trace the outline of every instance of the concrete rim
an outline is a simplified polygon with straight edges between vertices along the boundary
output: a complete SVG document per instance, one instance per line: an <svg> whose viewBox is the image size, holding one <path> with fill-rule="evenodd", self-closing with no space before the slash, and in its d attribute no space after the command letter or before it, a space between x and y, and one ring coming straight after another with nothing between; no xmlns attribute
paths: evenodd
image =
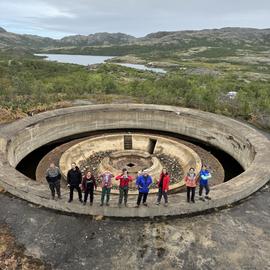
<svg viewBox="0 0 270 270"><path fill-rule="evenodd" d="M247 125L226 117L190 109L168 106L141 104L106 104L104 105L95 105L67 108L43 113L14 122L1 128L0 133L0 184L10 193L21 198L42 206L70 213L122 217L178 216L197 213L208 210L222 207L236 202L247 197L265 185L270 180L270 169L267 164L270 157L270 142L264 135ZM67 136L90 131L98 130L121 129L121 128L158 130L162 130L192 137L220 148L232 156L242 165L245 170L242 174L225 183L213 187L211 193L213 200L206 203L200 202L190 205L185 202L185 194L176 194L170 195L170 207L162 207L152 206L148 208L141 208L137 209L129 207L120 209L114 206L104 208L98 207L86 208L77 203L69 204L62 200L57 202L49 200L49 191L47 185L36 183L20 173L14 167L28 154L42 145Z"/></svg>

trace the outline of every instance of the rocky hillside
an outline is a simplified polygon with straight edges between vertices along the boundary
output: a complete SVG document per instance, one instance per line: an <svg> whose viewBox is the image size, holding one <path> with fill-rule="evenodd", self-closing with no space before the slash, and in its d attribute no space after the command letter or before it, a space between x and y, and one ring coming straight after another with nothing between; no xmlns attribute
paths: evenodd
<svg viewBox="0 0 270 270"><path fill-rule="evenodd" d="M81 35L68 36L61 39L59 42L60 43L64 45L82 46L86 46L109 45L119 45L129 43L136 41L136 38L132 36L121 33L109 33L103 32L105 33L101 33L91 34L87 36Z"/></svg>
<svg viewBox="0 0 270 270"><path fill-rule="evenodd" d="M208 29L197 31L186 31L162 32L152 33L141 38L136 38L132 36L121 33L99 33L87 35L78 35L68 36L61 39L55 39L31 35L22 35L8 32L4 29L0 27L0 48L19 48L30 49L36 51L47 50L45 51L55 50L70 53L99 54L110 53L113 55L121 55L142 50L142 46L144 52L149 53L154 50L167 50L182 49L198 47L220 47L224 49L231 48L244 49L248 48L255 49L267 49L270 45L270 29L236 28ZM97 48L103 48L104 52L95 49Z"/></svg>
<svg viewBox="0 0 270 270"><path fill-rule="evenodd" d="M135 37L121 33L100 33L92 34L87 36L81 35L68 36L61 39L55 39L33 35L23 35L7 32L4 28L0 28L0 48L8 47L12 46L30 48L34 49L47 48L61 47L76 46L92 46L113 45L117 45L131 43L137 40Z"/></svg>
<svg viewBox="0 0 270 270"><path fill-rule="evenodd" d="M193 41L191 40L200 40L205 43L225 42L229 42L233 44L238 45L243 43L250 44L270 44L270 29L264 29L242 28L222 28L220 29L209 29L197 31L187 31L165 32L159 32L150 34L144 37L139 39L142 43L152 42L150 43L177 43L181 42L188 43Z"/></svg>
<svg viewBox="0 0 270 270"><path fill-rule="evenodd" d="M40 36L30 35L22 35L9 32L7 32L4 28L0 28L0 48L11 47L15 47L36 48L40 48L52 46L54 46L58 43L54 39L41 37Z"/></svg>

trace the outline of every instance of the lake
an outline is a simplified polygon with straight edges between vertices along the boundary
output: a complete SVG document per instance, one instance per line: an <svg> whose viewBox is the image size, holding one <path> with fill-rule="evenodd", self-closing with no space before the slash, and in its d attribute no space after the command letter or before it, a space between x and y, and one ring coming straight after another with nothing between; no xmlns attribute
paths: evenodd
<svg viewBox="0 0 270 270"><path fill-rule="evenodd" d="M46 60L51 61L56 61L62 63L66 63L77 64L86 66L90 65L97 64L105 63L105 61L113 58L112 56L104 56L84 55L79 55L59 54L34 54L38 56L42 56L46 57ZM139 70L143 70L152 71L158 73L166 73L165 69L148 67L147 66L139 64L123 63L113 63L119 65L137 69Z"/></svg>

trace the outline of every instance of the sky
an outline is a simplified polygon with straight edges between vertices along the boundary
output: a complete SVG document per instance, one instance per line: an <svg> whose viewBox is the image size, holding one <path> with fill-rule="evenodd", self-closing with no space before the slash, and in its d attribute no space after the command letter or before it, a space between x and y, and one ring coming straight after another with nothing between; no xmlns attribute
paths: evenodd
<svg viewBox="0 0 270 270"><path fill-rule="evenodd" d="M57 38L69 35L80 34L86 35L98 32L109 32L111 33L120 32L139 37L145 36L146 34L161 31L192 30L207 29L227 27L237 27L270 28L270 0L169 0L71 0L0 0L0 26L11 32L23 34L32 34Z"/></svg>

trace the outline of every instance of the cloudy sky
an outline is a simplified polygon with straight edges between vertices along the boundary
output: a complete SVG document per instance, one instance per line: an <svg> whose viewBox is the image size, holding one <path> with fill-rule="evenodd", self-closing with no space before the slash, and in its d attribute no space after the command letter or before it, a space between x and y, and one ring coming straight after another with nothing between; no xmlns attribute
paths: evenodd
<svg viewBox="0 0 270 270"><path fill-rule="evenodd" d="M270 0L74 0L0 0L0 25L9 31L19 33L25 33L58 38L68 35L77 34L89 34L99 32L121 32L133 35L138 37L143 36L149 33L165 30L179 30L213 28L219 28L229 26L236 26L262 28L270 28Z"/></svg>

